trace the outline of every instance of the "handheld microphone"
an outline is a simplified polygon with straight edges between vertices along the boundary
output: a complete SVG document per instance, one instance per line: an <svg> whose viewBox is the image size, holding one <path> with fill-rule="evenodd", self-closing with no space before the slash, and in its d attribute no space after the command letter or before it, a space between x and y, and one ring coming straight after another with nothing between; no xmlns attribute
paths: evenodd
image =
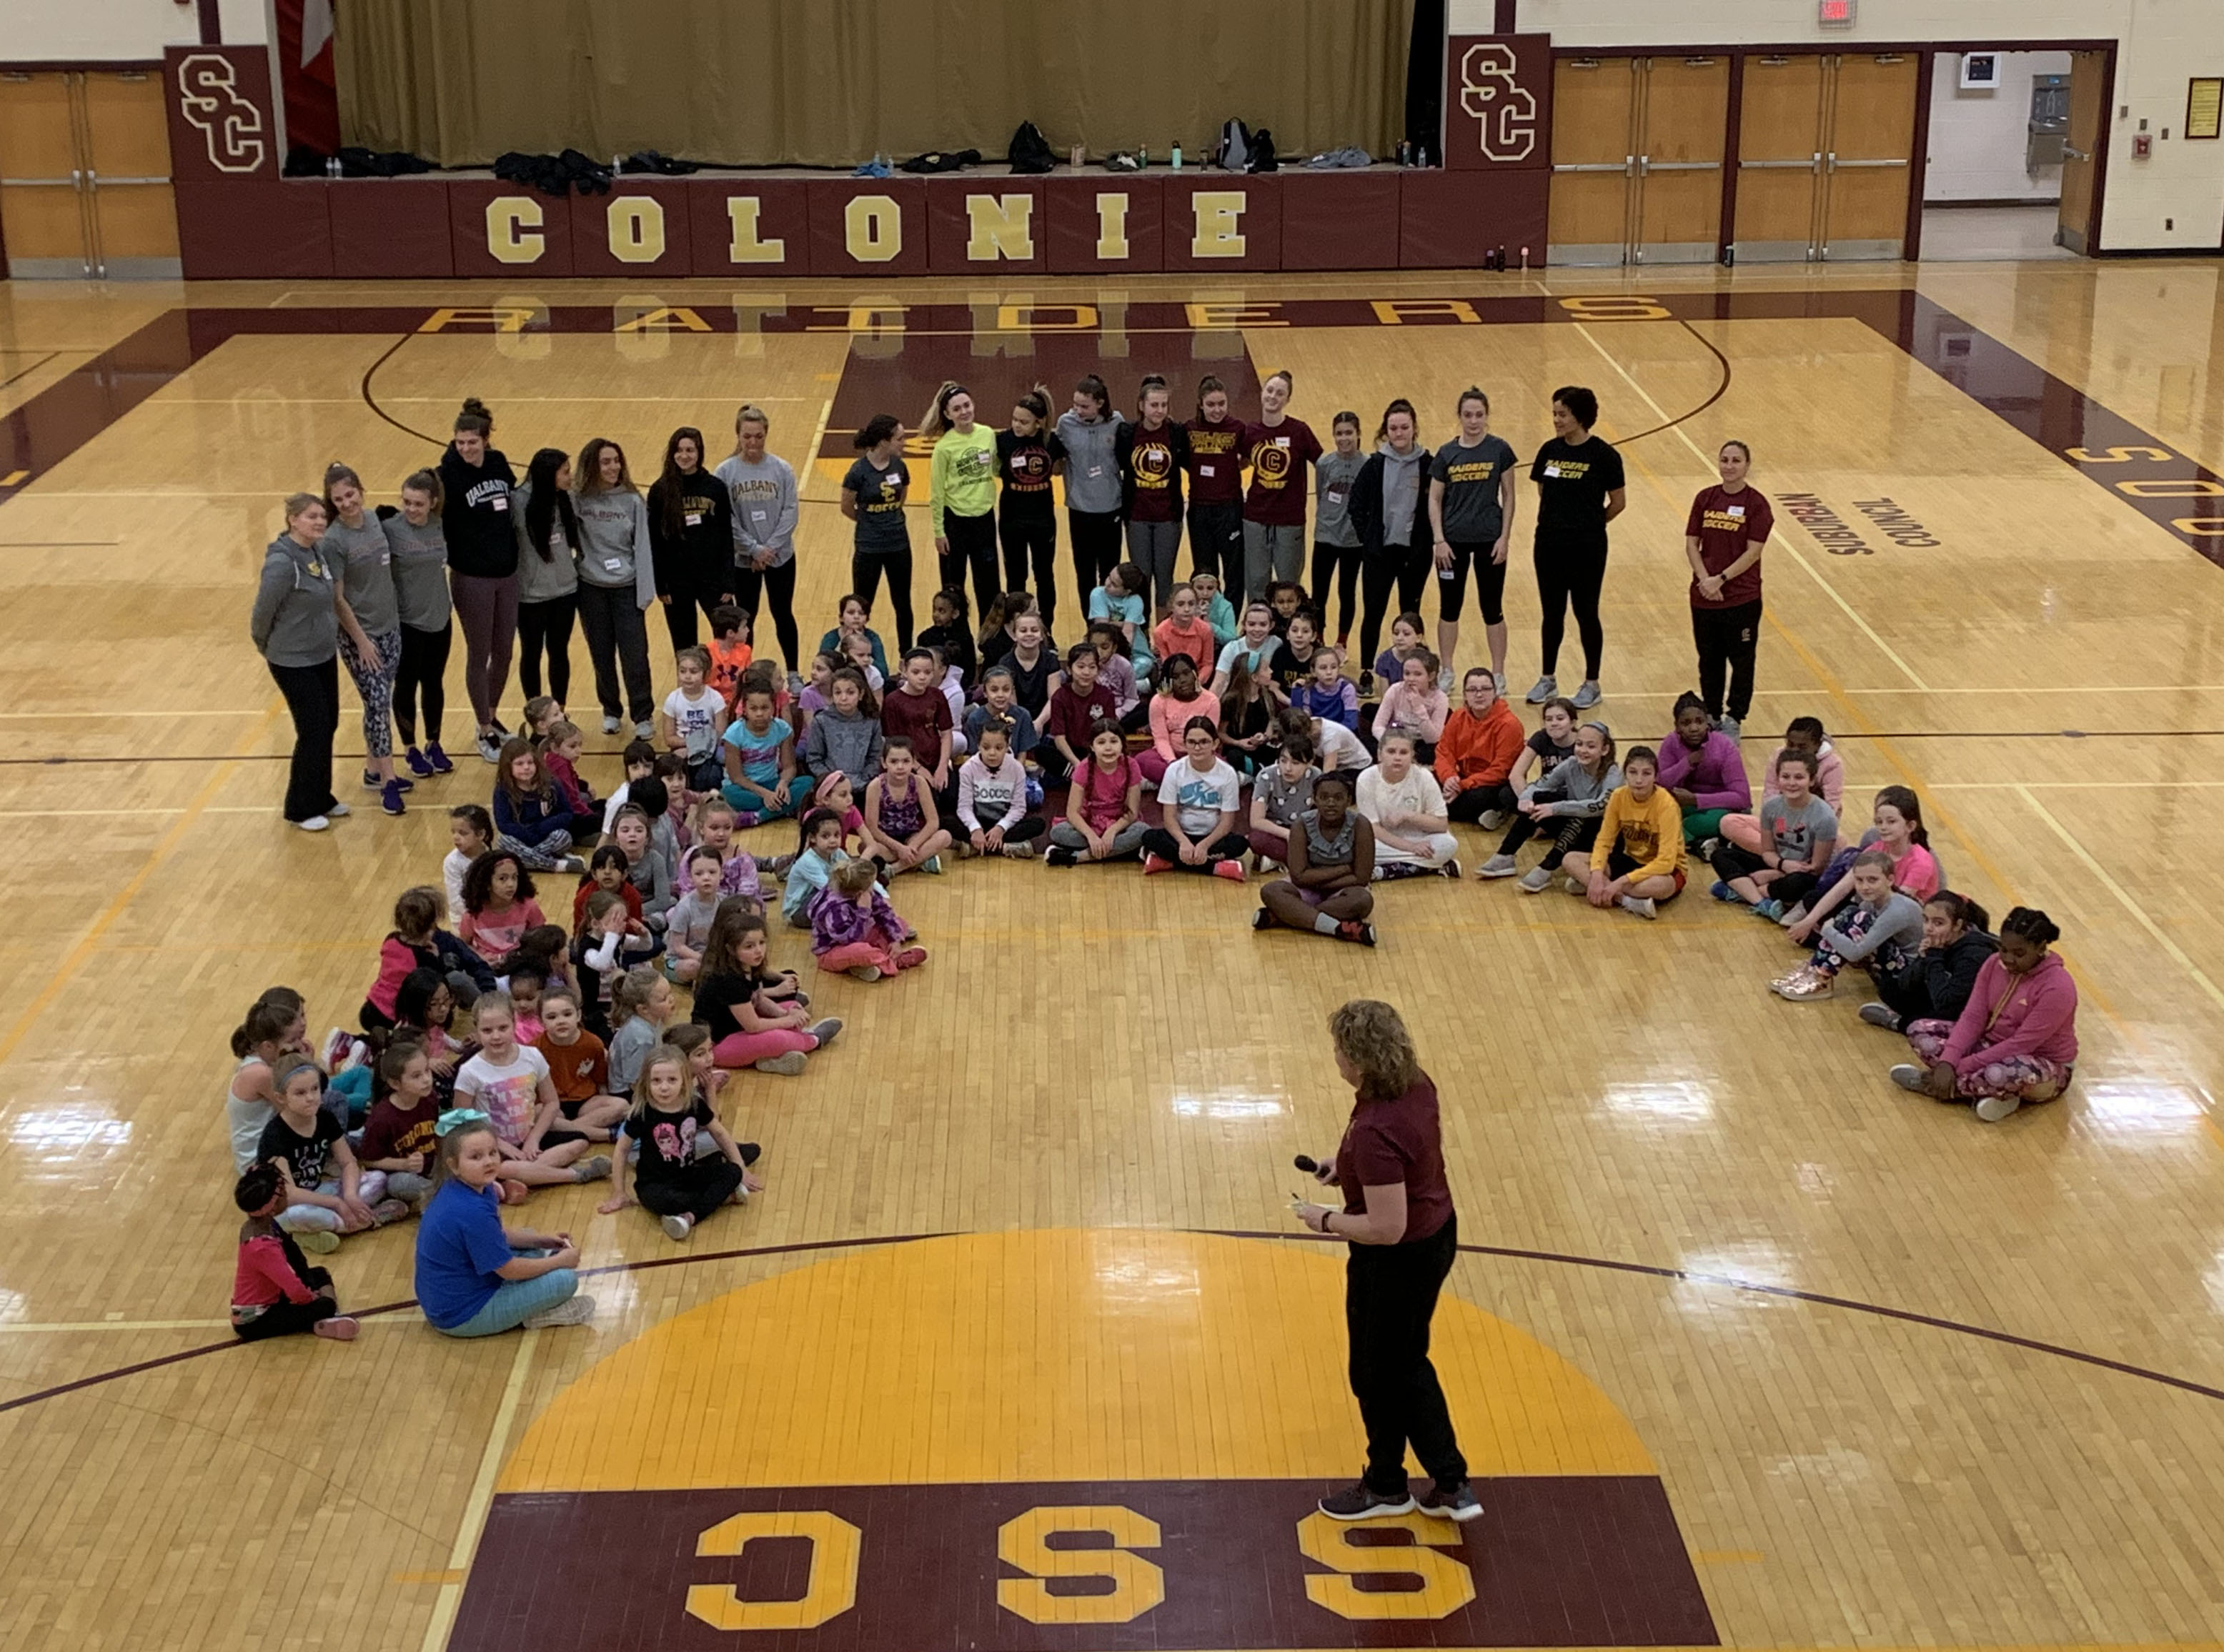
<svg viewBox="0 0 2224 1652"><path fill-rule="evenodd" d="M1319 1168L1317 1163L1309 1156L1299 1153L1293 1160L1294 1168L1306 1174L1317 1175Z"/></svg>

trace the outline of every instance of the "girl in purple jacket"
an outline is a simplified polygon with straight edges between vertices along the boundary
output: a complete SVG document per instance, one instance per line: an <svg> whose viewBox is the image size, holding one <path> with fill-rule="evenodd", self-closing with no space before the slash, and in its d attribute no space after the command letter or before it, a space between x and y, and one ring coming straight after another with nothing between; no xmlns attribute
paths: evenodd
<svg viewBox="0 0 2224 1652"><path fill-rule="evenodd" d="M1999 951L1981 967L1968 1003L1955 1023L1927 1018L1910 1023L1905 1032L1919 1062L1894 1066L1890 1075L1900 1088L1942 1100L1973 1102L1980 1119L1999 1123L2025 1104L2054 1100L2071 1081L2078 1048L2076 1036L2076 987L2062 960L2049 949L2061 932L2043 911L2017 907L2001 920Z"/></svg>
<svg viewBox="0 0 2224 1652"><path fill-rule="evenodd" d="M876 883L876 866L869 859L858 858L837 866L827 885L811 899L812 949L821 969L835 973L845 972L862 980L876 980L925 963L927 949L915 944L916 933L903 922Z"/></svg>
<svg viewBox="0 0 2224 1652"><path fill-rule="evenodd" d="M1719 835L1724 816L1752 810L1751 791L1736 739L1712 728L1703 700L1688 690L1678 697L1673 708L1674 736L1660 741L1659 785L1671 794L1682 809L1684 842L1694 846Z"/></svg>

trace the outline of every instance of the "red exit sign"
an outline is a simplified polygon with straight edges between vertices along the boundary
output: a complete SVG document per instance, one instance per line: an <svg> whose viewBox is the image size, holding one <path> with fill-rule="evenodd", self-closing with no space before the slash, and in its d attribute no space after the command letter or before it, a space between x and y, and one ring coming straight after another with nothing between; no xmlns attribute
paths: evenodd
<svg viewBox="0 0 2224 1652"><path fill-rule="evenodd" d="M1818 23L1824 28L1849 28L1854 24L1857 0L1817 0Z"/></svg>

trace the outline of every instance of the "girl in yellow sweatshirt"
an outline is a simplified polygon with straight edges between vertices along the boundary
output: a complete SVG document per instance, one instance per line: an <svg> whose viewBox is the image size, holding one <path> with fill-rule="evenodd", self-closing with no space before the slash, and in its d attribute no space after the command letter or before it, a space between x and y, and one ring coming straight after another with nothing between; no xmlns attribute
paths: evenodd
<svg viewBox="0 0 2224 1652"><path fill-rule="evenodd" d="M1616 905L1649 921L1657 916L1657 904L1674 899L1684 887L1686 876L1681 810L1672 795L1658 785L1658 757L1652 747L1636 746L1623 756L1623 784L1608 799L1595 850L1567 854L1562 864L1569 892L1585 896L1595 908Z"/></svg>

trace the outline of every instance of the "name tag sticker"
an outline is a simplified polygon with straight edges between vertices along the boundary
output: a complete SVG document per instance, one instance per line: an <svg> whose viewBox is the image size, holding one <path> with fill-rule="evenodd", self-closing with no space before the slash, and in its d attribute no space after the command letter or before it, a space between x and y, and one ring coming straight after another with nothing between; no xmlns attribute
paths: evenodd
<svg viewBox="0 0 2224 1652"><path fill-rule="evenodd" d="M1092 478L1101 477L1103 473L1103 468L1100 465L1091 465L1088 471L1089 476Z"/></svg>
<svg viewBox="0 0 2224 1652"><path fill-rule="evenodd" d="M493 497L490 502L492 509L497 512L505 513L509 510L509 501L507 495L499 495Z"/></svg>
<svg viewBox="0 0 2224 1652"><path fill-rule="evenodd" d="M1549 463L1544 468L1543 475L1549 478L1557 478L1561 473L1558 466L1555 463Z"/></svg>
<svg viewBox="0 0 2224 1652"><path fill-rule="evenodd" d="M703 519L700 512L690 512L684 514L684 524L688 526L700 526Z"/></svg>
<svg viewBox="0 0 2224 1652"><path fill-rule="evenodd" d="M1741 519L1746 515L1746 508L1741 505L1731 505L1727 508L1727 514L1734 518Z"/></svg>
<svg viewBox="0 0 2224 1652"><path fill-rule="evenodd" d="M752 520L761 522L767 519L768 512L762 508L752 508L749 514Z"/></svg>
<svg viewBox="0 0 2224 1652"><path fill-rule="evenodd" d="M1273 438L1273 445L1280 449L1286 450L1291 446L1290 439L1286 436L1278 436Z"/></svg>
<svg viewBox="0 0 2224 1652"><path fill-rule="evenodd" d="M1198 465L1198 475L1203 477L1210 477L1216 474L1215 467L1210 463Z"/></svg>
<svg viewBox="0 0 2224 1652"><path fill-rule="evenodd" d="M605 571L614 573L622 571L623 565L622 558L605 558Z"/></svg>
<svg viewBox="0 0 2224 1652"><path fill-rule="evenodd" d="M1343 489L1338 487L1327 489L1324 495L1326 502L1331 506L1341 507L1344 502L1346 495Z"/></svg>

